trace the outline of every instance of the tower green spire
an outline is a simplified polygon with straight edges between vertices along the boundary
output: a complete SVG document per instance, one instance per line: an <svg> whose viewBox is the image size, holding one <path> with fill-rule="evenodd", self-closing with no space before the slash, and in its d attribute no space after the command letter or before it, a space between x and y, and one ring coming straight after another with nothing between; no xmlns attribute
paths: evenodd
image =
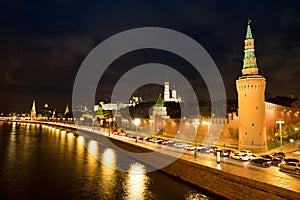
<svg viewBox="0 0 300 200"><path fill-rule="evenodd" d="M244 51L243 68L245 75L250 74L256 74L259 72L256 69L255 72L252 70L251 71L247 70L244 70L244 69L253 68L257 68L256 59L254 51L255 51L254 46L254 39L252 35L250 23L251 23L251 21L249 18L248 21L247 28ZM257 73L256 72L257 71Z"/></svg>
<svg viewBox="0 0 300 200"><path fill-rule="evenodd" d="M156 103L156 106L163 107L164 107L164 102L162 98L161 99L161 95L160 93Z"/></svg>
<svg viewBox="0 0 300 200"><path fill-rule="evenodd" d="M251 21L252 20L248 19L247 31L246 35L246 39L253 39L250 25Z"/></svg>

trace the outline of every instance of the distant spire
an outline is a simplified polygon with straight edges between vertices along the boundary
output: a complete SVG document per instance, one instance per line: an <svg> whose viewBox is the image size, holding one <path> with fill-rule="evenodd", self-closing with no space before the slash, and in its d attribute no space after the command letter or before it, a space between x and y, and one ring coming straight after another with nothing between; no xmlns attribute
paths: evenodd
<svg viewBox="0 0 300 200"><path fill-rule="evenodd" d="M53 113L52 118L55 118L56 109L54 109Z"/></svg>
<svg viewBox="0 0 300 200"><path fill-rule="evenodd" d="M32 108L31 109L30 116L31 120L34 120L36 117L36 111L35 100L33 100Z"/></svg>
<svg viewBox="0 0 300 200"><path fill-rule="evenodd" d="M246 35L246 39L252 39L253 38L250 25L251 21L252 20L248 19L247 31Z"/></svg>
<svg viewBox="0 0 300 200"><path fill-rule="evenodd" d="M33 100L32 109L30 110L36 112L35 100Z"/></svg>
<svg viewBox="0 0 300 200"><path fill-rule="evenodd" d="M69 108L67 103L64 114L65 116L68 112L69 114Z"/></svg>

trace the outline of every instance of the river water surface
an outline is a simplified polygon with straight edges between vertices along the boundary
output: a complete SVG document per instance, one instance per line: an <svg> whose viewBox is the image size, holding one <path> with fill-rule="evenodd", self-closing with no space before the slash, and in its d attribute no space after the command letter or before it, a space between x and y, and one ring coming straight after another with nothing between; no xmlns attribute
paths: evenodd
<svg viewBox="0 0 300 200"><path fill-rule="evenodd" d="M106 165L96 159L92 154L85 146L82 140L85 140L81 136L75 137L71 131L61 130L45 125L11 122L0 122L0 199L129 199L135 199L139 200L146 199L217 199L212 195L207 193L194 186L159 171L146 173L143 166L138 163L133 163L128 172L124 172L116 170L110 167L115 162L111 159L113 152L109 149L103 153L102 158ZM140 171L137 175L136 171Z"/></svg>

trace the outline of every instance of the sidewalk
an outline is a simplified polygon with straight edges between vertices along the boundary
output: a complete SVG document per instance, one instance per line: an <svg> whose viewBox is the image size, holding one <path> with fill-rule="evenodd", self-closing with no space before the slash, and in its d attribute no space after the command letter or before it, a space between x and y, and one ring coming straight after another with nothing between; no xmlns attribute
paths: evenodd
<svg viewBox="0 0 300 200"><path fill-rule="evenodd" d="M286 154L291 154L296 151L299 151L300 153L300 140L298 140L293 143L289 143L285 145L281 146L283 147L283 152ZM278 148L275 148L263 153L259 153L258 155L262 155L271 154L275 152L280 152L280 147L276 147Z"/></svg>

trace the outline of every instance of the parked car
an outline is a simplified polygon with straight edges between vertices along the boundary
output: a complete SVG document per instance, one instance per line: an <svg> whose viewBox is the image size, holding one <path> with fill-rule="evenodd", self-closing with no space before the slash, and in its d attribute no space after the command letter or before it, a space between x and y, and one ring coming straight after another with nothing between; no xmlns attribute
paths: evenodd
<svg viewBox="0 0 300 200"><path fill-rule="evenodd" d="M250 158L250 156L244 154L236 153L233 155L229 157L236 160L244 161L248 161Z"/></svg>
<svg viewBox="0 0 300 200"><path fill-rule="evenodd" d="M183 143L177 142L175 144L174 142L174 147L179 148L184 148L185 145Z"/></svg>
<svg viewBox="0 0 300 200"><path fill-rule="evenodd" d="M257 159L252 159L250 163L254 165L260 166L263 167L270 167L271 163L272 162L268 159L262 158L255 158Z"/></svg>
<svg viewBox="0 0 300 200"><path fill-rule="evenodd" d="M295 158L284 158L282 162L283 163L294 162L299 163L299 160Z"/></svg>
<svg viewBox="0 0 300 200"><path fill-rule="evenodd" d="M204 147L200 147L199 149L198 147L198 152L201 153L205 153L209 154L210 152L210 150L208 148Z"/></svg>
<svg viewBox="0 0 300 200"><path fill-rule="evenodd" d="M259 157L267 159L272 160L273 158L273 156L271 155L263 155Z"/></svg>
<svg viewBox="0 0 300 200"><path fill-rule="evenodd" d="M234 154L235 152L234 151L229 149L225 149L225 153L226 152L228 157Z"/></svg>
<svg viewBox="0 0 300 200"><path fill-rule="evenodd" d="M274 166L279 167L279 166L282 162L283 161L279 158L273 157L271 160L271 165Z"/></svg>
<svg viewBox="0 0 300 200"><path fill-rule="evenodd" d="M239 154L244 155L250 155L248 156L252 155L252 152L248 150L243 150L239 152Z"/></svg>
<svg viewBox="0 0 300 200"><path fill-rule="evenodd" d="M185 146L184 149L190 151L194 151L195 150L195 146L191 145L193 144L189 144Z"/></svg>
<svg viewBox="0 0 300 200"><path fill-rule="evenodd" d="M213 153L217 151L218 149L218 147L214 146L209 146L208 148L210 153Z"/></svg>
<svg viewBox="0 0 300 200"><path fill-rule="evenodd" d="M214 152L215 157L217 154L217 152L220 152L222 158L223 157L231 157L229 156L234 155L234 151L229 149L220 149L222 150L218 150Z"/></svg>
<svg viewBox="0 0 300 200"><path fill-rule="evenodd" d="M275 152L273 155L273 157L280 158L280 159L284 159L285 158L285 154L282 152Z"/></svg>
<svg viewBox="0 0 300 200"><path fill-rule="evenodd" d="M287 162L289 163L284 163L280 165L280 170L285 170L294 172L299 173L300 173L300 163L298 162L299 163L295 162Z"/></svg>

